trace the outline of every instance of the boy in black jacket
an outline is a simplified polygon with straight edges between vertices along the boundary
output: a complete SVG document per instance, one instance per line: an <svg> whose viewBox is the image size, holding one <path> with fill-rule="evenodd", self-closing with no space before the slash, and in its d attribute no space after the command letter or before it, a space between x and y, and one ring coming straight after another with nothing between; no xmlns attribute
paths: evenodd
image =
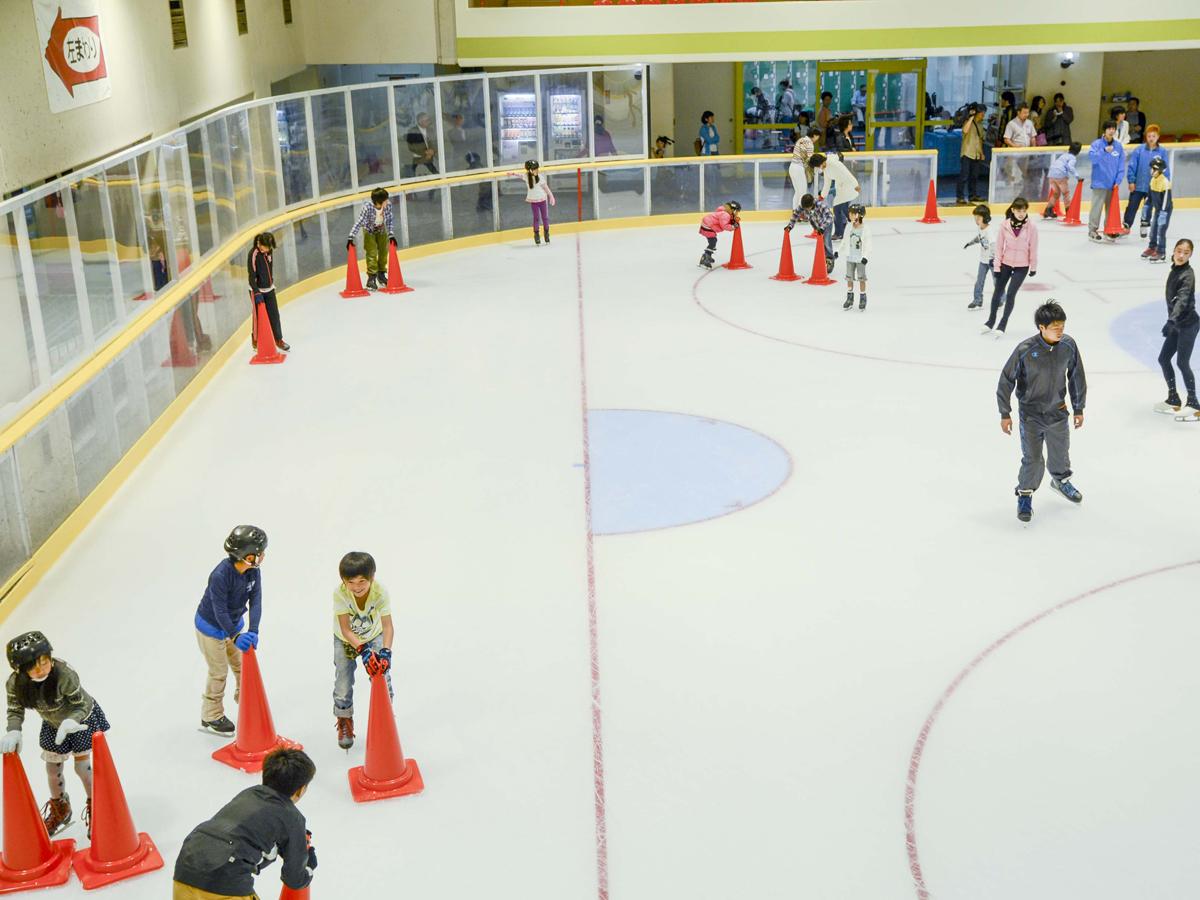
<svg viewBox="0 0 1200 900"><path fill-rule="evenodd" d="M273 251L276 245L274 236L269 232L257 234L248 256L247 263L249 285L253 304L261 303L265 304L273 333L273 340L278 350L289 351L291 347L283 339L276 294L273 278ZM252 347L257 350L257 307L253 310L252 327Z"/></svg>
<svg viewBox="0 0 1200 900"><path fill-rule="evenodd" d="M196 827L183 842L174 871L173 900L211 900L215 898L246 898L255 896L253 877L278 857L283 858L282 883L296 891L310 885L317 862L315 850L311 847L304 817L294 805L304 794L315 773L315 765L302 750L280 749L268 754L263 763L263 785L243 790L210 820Z"/></svg>
<svg viewBox="0 0 1200 900"><path fill-rule="evenodd" d="M1008 435L1012 432L1011 396L1015 387L1019 407L1022 460L1016 492L1018 499L1018 520L1028 522L1032 515L1032 494L1039 487L1046 468L1042 444L1047 448L1053 489L1073 503L1081 503L1083 495L1070 481L1068 413L1065 398L1069 387L1075 429L1082 427L1086 397L1086 378L1078 348L1073 339L1063 333L1066 315L1059 303L1050 300L1036 310L1035 319L1040 334L1024 340L1014 349L1000 375L997 392L1002 431Z"/></svg>

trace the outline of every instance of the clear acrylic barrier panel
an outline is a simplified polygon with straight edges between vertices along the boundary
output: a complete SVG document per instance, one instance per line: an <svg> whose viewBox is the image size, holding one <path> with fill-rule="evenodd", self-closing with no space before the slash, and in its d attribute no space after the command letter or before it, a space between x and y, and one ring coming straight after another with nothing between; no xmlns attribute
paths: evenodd
<svg viewBox="0 0 1200 900"><path fill-rule="evenodd" d="M26 207L26 220L33 262L33 271L45 332L52 372L59 372L85 351L79 305L69 249L69 238L61 193L52 193Z"/></svg>
<svg viewBox="0 0 1200 900"><path fill-rule="evenodd" d="M347 258L347 250L346 245L350 231L355 223L362 203L356 202L325 211L324 215L326 220L328 239L327 245L329 258L334 265L345 265ZM400 233L400 212L398 203L399 193L392 195L395 228L398 238ZM361 237L356 238L359 259L363 258Z"/></svg>
<svg viewBox="0 0 1200 900"><path fill-rule="evenodd" d="M276 118L277 136L280 148L284 193L284 203L289 206L313 198L311 159L309 151L307 114L304 99L278 101Z"/></svg>
<svg viewBox="0 0 1200 900"><path fill-rule="evenodd" d="M1176 198L1193 198L1200 197L1200 146L1175 148L1171 152L1171 174L1172 192Z"/></svg>
<svg viewBox="0 0 1200 900"><path fill-rule="evenodd" d="M17 408L18 404L37 389L41 381L35 351L28 298L18 255L17 239L12 215L0 216L0 409Z"/></svg>
<svg viewBox="0 0 1200 900"><path fill-rule="evenodd" d="M252 107L248 112L251 140L252 160L259 215L264 216L276 211L283 205L279 174L275 160L275 147L277 140L277 127L272 118L272 107L269 103Z"/></svg>
<svg viewBox="0 0 1200 900"><path fill-rule="evenodd" d="M312 97L314 140L317 155L318 185L321 196L348 191L352 188L344 93L339 92L316 95Z"/></svg>
<svg viewBox="0 0 1200 900"><path fill-rule="evenodd" d="M650 167L651 215L691 212L699 212L700 168L694 164L683 164L679 165L659 165Z"/></svg>
<svg viewBox="0 0 1200 900"><path fill-rule="evenodd" d="M426 83L397 85L393 88L395 103L395 127L401 170L398 177L402 179L435 175L442 171L441 149L439 143L433 85Z"/></svg>
<svg viewBox="0 0 1200 900"><path fill-rule="evenodd" d="M110 379L107 370L102 372L68 400L66 405L79 494L82 498L92 491L116 463L122 452L119 444Z"/></svg>
<svg viewBox="0 0 1200 900"><path fill-rule="evenodd" d="M193 263L191 214L192 196L186 185L185 170L188 166L186 141L166 142L162 148L162 163L163 187L167 198L164 225L174 250L174 273L178 276L188 271Z"/></svg>
<svg viewBox="0 0 1200 900"><path fill-rule="evenodd" d="M73 182L71 189L89 311L94 335L103 335L117 324L119 316L114 290L112 267L116 260L116 248L105 222L101 174Z"/></svg>
<svg viewBox="0 0 1200 900"><path fill-rule="evenodd" d="M170 317L163 317L156 322L140 338L137 345L139 354L149 419L153 423L175 397L174 378L169 368L162 366L162 362L169 354L169 339Z"/></svg>
<svg viewBox="0 0 1200 900"><path fill-rule="evenodd" d="M703 166L705 185L705 208L711 210L722 204L732 201L739 202L745 211L755 210L754 191L754 163L749 162L707 164Z"/></svg>
<svg viewBox="0 0 1200 900"><path fill-rule="evenodd" d="M523 167L525 161L538 158L538 138L537 101L533 76L524 75L507 75L490 77L493 166L517 169ZM525 192L516 183L506 185L501 182L501 193Z"/></svg>
<svg viewBox="0 0 1200 900"><path fill-rule="evenodd" d="M17 488L13 451L0 454L0 584L15 573L28 558L30 550Z"/></svg>
<svg viewBox="0 0 1200 900"><path fill-rule="evenodd" d="M594 151L597 158L613 155L631 155L646 156L648 152L643 126L642 93L642 69L638 68L597 71L592 72L593 86L592 124Z"/></svg>
<svg viewBox="0 0 1200 900"><path fill-rule="evenodd" d="M446 189L418 190L408 190L404 196L407 214L409 245L414 246L441 241L451 236L445 233L443 221L443 197Z"/></svg>
<svg viewBox="0 0 1200 900"><path fill-rule="evenodd" d="M456 79L442 82L440 86L442 107L444 150L441 156L444 173L460 173L487 165L486 104L484 92L484 78Z"/></svg>
<svg viewBox="0 0 1200 900"><path fill-rule="evenodd" d="M187 152L192 188L192 202L196 218L198 242L197 253L201 256L208 253L216 243L214 230L215 220L213 197L206 173L202 131L198 128L187 133Z"/></svg>
<svg viewBox="0 0 1200 900"><path fill-rule="evenodd" d="M149 298L153 288L150 278L149 258L141 237L140 190L131 171L132 163L123 163L105 170L105 176L111 210L123 301L126 314L139 310L142 302Z"/></svg>
<svg viewBox="0 0 1200 900"><path fill-rule="evenodd" d="M81 498L76 481L73 452L66 406L57 409L17 442L14 447L21 498L31 544L38 547L56 529L77 506Z"/></svg>
<svg viewBox="0 0 1200 900"><path fill-rule="evenodd" d="M1067 148L1049 148L1042 150L1011 152L993 152L990 167L989 197L992 203L1007 204L1020 195L1025 197L1034 209L1044 206L1049 192L1048 171L1055 157L1064 152ZM1085 146L1077 159L1076 170L1084 181L1084 200L1090 200L1089 182L1091 171L1091 163ZM1076 185L1072 182L1068 188L1073 192Z"/></svg>
<svg viewBox="0 0 1200 900"><path fill-rule="evenodd" d="M253 161L250 146L249 118L246 110L229 115L228 124L230 163L233 180L234 199L239 225L246 225L258 216L258 203L256 196Z"/></svg>
<svg viewBox="0 0 1200 900"><path fill-rule="evenodd" d="M214 196L219 234L226 236L232 235L237 229L238 222L236 206L234 199L234 183L229 151L228 124L222 119L206 125L208 135Z"/></svg>
<svg viewBox="0 0 1200 900"><path fill-rule="evenodd" d="M870 170L865 164L861 170L857 168L853 170L863 186L867 204L882 206L911 205L923 205L927 200L931 168L930 157L908 157L887 156L878 159L878 197L870 197ZM855 161L874 164L873 160Z"/></svg>
<svg viewBox="0 0 1200 900"><path fill-rule="evenodd" d="M160 147L137 157L136 166L138 177L142 215L142 227L144 231L151 278L151 293L156 293L166 287L172 278L172 270L168 252L167 231L162 189Z"/></svg>
<svg viewBox="0 0 1200 900"><path fill-rule="evenodd" d="M120 454L128 452L149 426L150 422L146 399L146 391L141 371L140 354L134 345L120 355L107 370L113 402L113 412Z"/></svg>
<svg viewBox="0 0 1200 900"><path fill-rule="evenodd" d="M807 191L807 184L794 185L791 180L788 162L759 162L759 193L758 210L787 210L794 209L799 197Z"/></svg>
<svg viewBox="0 0 1200 900"><path fill-rule="evenodd" d="M645 215L646 207L644 168L640 166L635 168L606 168L595 172L599 190L599 218L604 219Z"/></svg>
<svg viewBox="0 0 1200 900"><path fill-rule="evenodd" d="M484 233L491 233L493 229L493 209L492 180L488 178L477 182L450 186L451 222L452 237L457 238Z"/></svg>
<svg viewBox="0 0 1200 900"><path fill-rule="evenodd" d="M379 184L389 183L395 180L389 107L388 102L388 86L375 87L350 91L350 101L353 111L355 150L359 189Z"/></svg>
<svg viewBox="0 0 1200 900"><path fill-rule="evenodd" d="M318 214L294 221L291 225L297 265L297 279L304 279L320 273L328 269L327 256L321 243L321 215ZM344 250L340 258L344 260Z"/></svg>
<svg viewBox="0 0 1200 900"><path fill-rule="evenodd" d="M590 154L593 121L587 106L588 96L588 73L584 72L544 73L540 79L542 97L543 151L541 158L548 163L587 159Z"/></svg>

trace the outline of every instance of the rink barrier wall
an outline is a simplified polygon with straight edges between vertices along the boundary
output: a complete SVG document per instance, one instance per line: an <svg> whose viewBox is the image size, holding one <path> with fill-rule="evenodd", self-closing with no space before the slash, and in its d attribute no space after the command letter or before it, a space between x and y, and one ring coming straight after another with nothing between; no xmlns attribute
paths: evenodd
<svg viewBox="0 0 1200 900"><path fill-rule="evenodd" d="M211 380L247 335L249 310L242 265L251 237L262 230L287 230L279 255L298 248L293 229L306 221L323 232L324 266L280 291L281 304L344 278L344 264L336 258L344 242L328 225L325 216L352 215L370 190L299 205L247 226L209 253L146 305L146 311L114 336L97 352L0 433L0 501L5 500L5 455L54 416L64 418L72 402L158 329L161 339L148 367L151 374L164 354L169 365L177 351L176 333L166 334L188 312L200 321L197 309L220 310L220 305L205 306L204 291L214 285L229 295L223 331L217 326L219 348L208 359L192 361L195 374L182 377L168 402L87 491L80 487L78 500L0 584L0 622L23 599ZM753 172L753 206L760 202L766 176L782 178L788 158L746 156L641 160L606 160L593 163L547 165L542 171L558 182L558 216L573 214L583 196L575 193L576 178L586 181L591 214L603 213L604 173L614 169L627 180L631 170L640 173L646 190L640 203L645 211L652 209L654 171L663 167L692 172L701 198L709 179L720 185L721 169L745 192L745 172ZM411 193L441 192L443 212L448 212L453 188L489 185L495 222L502 220L499 172L477 172L391 187L398 208L397 231L407 245L397 254L404 262L432 255L528 238L528 210L521 191L517 226L415 245L410 242L406 213ZM934 151L890 151L847 155L852 167L870 167L864 186L874 197L885 161L896 160L907 172L915 195L937 163ZM591 218L583 221L555 221L557 234L636 227L697 227L700 208L680 212ZM872 218L916 219L923 213L923 203L913 203L872 207ZM789 211L785 208L744 210L743 217L748 222L784 222ZM971 207L941 208L943 215L970 215ZM1179 207L1200 207L1200 199L1179 199ZM704 210L716 206L716 201L703 203ZM277 257L277 271L287 268Z"/></svg>

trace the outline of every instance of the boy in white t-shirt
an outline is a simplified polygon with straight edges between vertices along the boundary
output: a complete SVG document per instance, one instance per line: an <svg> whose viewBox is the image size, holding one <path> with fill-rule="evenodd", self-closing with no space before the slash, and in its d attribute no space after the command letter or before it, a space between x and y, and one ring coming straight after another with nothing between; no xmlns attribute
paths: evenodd
<svg viewBox="0 0 1200 900"><path fill-rule="evenodd" d="M390 671L394 632L387 590L375 580L376 564L372 556L364 552L349 552L339 562L340 585L333 593L335 682L333 696L339 747L348 750L354 743L353 714L353 693L356 665L360 658L369 677L385 676L390 696L392 691Z"/></svg>

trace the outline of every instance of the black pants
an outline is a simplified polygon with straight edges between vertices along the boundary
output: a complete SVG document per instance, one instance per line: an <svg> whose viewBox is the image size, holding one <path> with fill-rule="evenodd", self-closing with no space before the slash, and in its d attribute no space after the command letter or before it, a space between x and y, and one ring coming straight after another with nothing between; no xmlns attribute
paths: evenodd
<svg viewBox="0 0 1200 900"><path fill-rule="evenodd" d="M1002 265L999 272L995 276L995 285L990 307L990 314L986 324L989 328L995 326L1000 331L1005 331L1007 324L1015 303L1016 294L1029 272L1028 266L1014 268L1007 265ZM1005 297L1004 311L998 325L994 325L1002 297Z"/></svg>
<svg viewBox="0 0 1200 900"><path fill-rule="evenodd" d="M718 242L716 236L706 236L707 244L707 252L710 253L714 252L716 250Z"/></svg>
<svg viewBox="0 0 1200 900"><path fill-rule="evenodd" d="M1165 339L1158 359L1170 391L1174 392L1176 388L1175 374L1172 364L1172 357L1175 357L1187 391L1188 398L1195 397L1196 392L1194 375L1190 365L1190 357L1200 329L1200 318L1195 318L1192 322L1179 328L1176 332Z"/></svg>
<svg viewBox="0 0 1200 900"><path fill-rule="evenodd" d="M278 305L275 290L265 293L255 295L255 302L261 302L265 305L274 335L274 343L283 342ZM255 312L254 327L257 328L257 308ZM257 342L258 336L255 332L255 341Z"/></svg>
<svg viewBox="0 0 1200 900"><path fill-rule="evenodd" d="M972 159L962 156L960 160L960 169L957 182L957 200L964 200L980 196L978 192L983 170L984 161Z"/></svg>

